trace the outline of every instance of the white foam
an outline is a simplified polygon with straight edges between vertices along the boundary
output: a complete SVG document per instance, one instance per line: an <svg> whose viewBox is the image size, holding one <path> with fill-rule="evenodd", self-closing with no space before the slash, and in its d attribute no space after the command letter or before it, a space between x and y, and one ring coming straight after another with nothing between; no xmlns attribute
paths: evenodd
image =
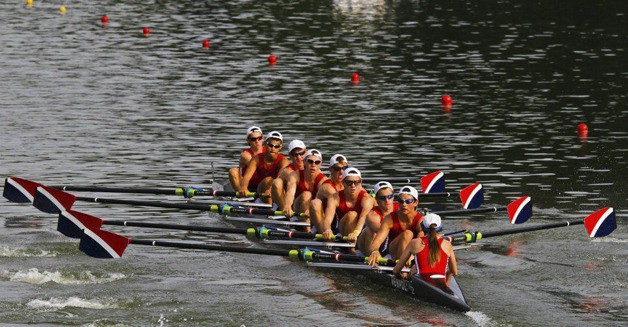
<svg viewBox="0 0 628 327"><path fill-rule="evenodd" d="M494 321L489 317L485 314L479 311L470 311L466 313L465 314L465 315L471 318L478 326L485 327L511 326L513 325L507 324L501 324Z"/></svg>
<svg viewBox="0 0 628 327"><path fill-rule="evenodd" d="M53 251L39 250L33 250L17 248L10 248L3 245L0 249L0 257L56 257L58 253Z"/></svg>
<svg viewBox="0 0 628 327"><path fill-rule="evenodd" d="M101 277L96 276L89 271L84 271L77 274L79 275L68 274L64 274L58 271L51 272L47 271L39 272L38 268L32 268L27 271L19 271L14 273L4 270L1 275L12 281L17 281L32 284L42 284L50 282L65 285L99 284L106 283L121 279L127 277L123 274L119 273L111 273Z"/></svg>
<svg viewBox="0 0 628 327"><path fill-rule="evenodd" d="M27 306L32 308L39 309L51 309L55 310L62 309L67 307L71 307L93 309L104 309L117 308L117 305L93 299L92 300L79 298L80 297L70 297L66 299L62 298L57 298L53 297L48 300L40 299L36 299L31 301L27 303Z"/></svg>

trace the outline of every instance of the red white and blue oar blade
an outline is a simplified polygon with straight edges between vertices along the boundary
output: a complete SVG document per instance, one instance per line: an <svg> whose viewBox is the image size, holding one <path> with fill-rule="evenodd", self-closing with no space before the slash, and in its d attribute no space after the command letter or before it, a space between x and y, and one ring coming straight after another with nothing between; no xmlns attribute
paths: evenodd
<svg viewBox="0 0 628 327"><path fill-rule="evenodd" d="M3 194L5 198L12 202L19 203L32 203L34 198L35 193L38 186L42 186L42 184L19 178L14 177L10 177L5 179Z"/></svg>
<svg viewBox="0 0 628 327"><path fill-rule="evenodd" d="M76 196L66 192L44 186L38 186L34 196L33 205L39 210L47 213L51 213L58 214L71 208L76 199Z"/></svg>
<svg viewBox="0 0 628 327"><path fill-rule="evenodd" d="M69 210L67 211L62 211L59 215L57 230L66 236L73 238L80 238L83 234L83 230L87 229L96 230L100 229L104 221L102 219L77 211Z"/></svg>
<svg viewBox="0 0 628 327"><path fill-rule="evenodd" d="M462 205L464 209L472 209L479 208L483 204L484 200L484 193L482 184L477 183L466 187L459 192Z"/></svg>
<svg viewBox="0 0 628 327"><path fill-rule="evenodd" d="M128 245L131 241L131 239L108 231L84 229L81 238L79 249L86 254L92 257L97 258L111 259L112 258L120 258Z"/></svg>
<svg viewBox="0 0 628 327"><path fill-rule="evenodd" d="M608 235L612 233L617 227L614 209L612 207L609 207L598 210L584 219L584 224L590 237L603 237Z"/></svg>
<svg viewBox="0 0 628 327"><path fill-rule="evenodd" d="M510 224L520 224L524 223L529 220L532 215L532 207L531 198L528 196L524 196L517 199L512 202L507 206L507 210L510 220Z"/></svg>
<svg viewBox="0 0 628 327"><path fill-rule="evenodd" d="M422 193L441 193L445 192L445 185L444 174L440 171L436 171L425 176L421 178L420 183L421 183Z"/></svg>

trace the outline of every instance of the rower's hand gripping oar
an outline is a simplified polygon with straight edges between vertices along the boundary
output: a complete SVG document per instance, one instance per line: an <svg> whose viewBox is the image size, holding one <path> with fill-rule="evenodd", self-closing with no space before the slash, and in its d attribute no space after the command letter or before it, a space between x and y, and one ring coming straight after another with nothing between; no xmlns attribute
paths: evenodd
<svg viewBox="0 0 628 327"><path fill-rule="evenodd" d="M328 260L362 263L368 262L368 257L346 254L328 253L321 251L312 250L307 248L298 250L264 249L260 248L222 246L205 244L177 242L169 242L153 240L138 240L125 237L108 231L85 229L80 242L79 249L87 255L97 258L120 258L129 244L145 245L186 249L194 249L212 251L219 251L258 254L282 256L301 261ZM382 259L379 264L386 266L395 266L395 261L388 259Z"/></svg>
<svg viewBox="0 0 628 327"><path fill-rule="evenodd" d="M235 228L171 224L155 223L131 221L106 220L81 212L74 210L69 210L60 212L57 226L57 230L66 236L73 238L81 238L84 229L98 230L104 225L153 228L160 229L180 230L202 232L206 232L245 235L252 238L267 239L276 237L315 240L322 240L322 234L315 234L304 232L282 230L269 226L265 226L254 228ZM335 241L346 242L348 237L339 237L334 239Z"/></svg>
<svg viewBox="0 0 628 327"><path fill-rule="evenodd" d="M567 221L537 225L498 231L484 233L478 232L465 232L464 235L453 238L453 243L456 244L476 242L483 238L522 233L530 231L542 230L584 224L590 238L597 237L603 237L608 235L614 231L617 227L614 209L610 206L599 210L580 220Z"/></svg>

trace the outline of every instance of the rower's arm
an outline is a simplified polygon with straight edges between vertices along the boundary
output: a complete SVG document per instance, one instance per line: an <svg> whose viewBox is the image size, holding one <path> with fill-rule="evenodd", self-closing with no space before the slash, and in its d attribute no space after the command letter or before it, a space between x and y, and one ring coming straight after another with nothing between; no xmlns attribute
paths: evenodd
<svg viewBox="0 0 628 327"><path fill-rule="evenodd" d="M336 211L337 205L338 207L339 198L337 193L332 193L328 198L327 202L327 206L325 209L323 221L323 225L324 229L322 232L324 232L329 229L331 229L331 224L333 221Z"/></svg>
<svg viewBox="0 0 628 327"><path fill-rule="evenodd" d="M243 192L247 192L250 181L254 174L256 170L258 165L258 161L257 156L250 161L250 162L245 172L241 181L240 190L238 191Z"/></svg>
<svg viewBox="0 0 628 327"><path fill-rule="evenodd" d="M381 245L385 240L389 233L390 229L392 225L392 217L391 219L389 214L384 219L381 225L379 232L377 232L376 236L372 241L369 247L369 253L371 253L379 249Z"/></svg>
<svg viewBox="0 0 628 327"><path fill-rule="evenodd" d="M412 254L420 252L416 250L418 250L422 242L421 239L413 239L403 251L394 268L393 269L393 274L400 276L401 271L405 266L405 265L410 258Z"/></svg>
<svg viewBox="0 0 628 327"><path fill-rule="evenodd" d="M367 215L365 223L366 226L376 233L379 231L381 224L380 220L380 216L375 212L372 209Z"/></svg>
<svg viewBox="0 0 628 327"><path fill-rule="evenodd" d="M448 268L446 276L446 283L448 287L450 282L450 281L453 276L457 276L458 273L457 268L457 264L452 244L448 241L447 240L443 242L442 247L446 247L447 248L445 252L449 254Z"/></svg>
<svg viewBox="0 0 628 327"><path fill-rule="evenodd" d="M293 171L288 175L288 179L286 192L285 195L284 208L281 208L282 211L289 209L287 208L292 208L294 201L296 191L296 187L299 181L298 182L299 175L298 171Z"/></svg>
<svg viewBox="0 0 628 327"><path fill-rule="evenodd" d="M279 164L279 168L280 170L288 166L289 166L290 163L289 160L284 157L284 159L283 157Z"/></svg>
<svg viewBox="0 0 628 327"><path fill-rule="evenodd" d="M357 221L355 230L359 233L361 232L366 222L367 215L370 213L373 207L373 199L369 196L364 196L364 197L361 202L362 211L361 212L359 216Z"/></svg>

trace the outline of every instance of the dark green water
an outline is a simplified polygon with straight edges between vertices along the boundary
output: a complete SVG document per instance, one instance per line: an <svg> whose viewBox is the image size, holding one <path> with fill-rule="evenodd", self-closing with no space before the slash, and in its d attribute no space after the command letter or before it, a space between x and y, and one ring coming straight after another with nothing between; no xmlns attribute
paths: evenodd
<svg viewBox="0 0 628 327"><path fill-rule="evenodd" d="M27 9L20 0L0 3L0 177L17 176L47 183L147 186L204 184L211 178L212 164L217 178L223 179L244 145L244 130L252 124L281 131L287 139L298 138L321 150L326 158L340 151L367 176L419 176L442 169L451 192L476 181L484 184L488 205L504 205L523 194L533 197L534 216L528 224L583 218L601 207L615 207L619 228L606 239L590 240L581 226L483 240L481 245L458 252L459 281L474 311L465 315L410 300L407 296L341 274L309 269L280 258L130 247L122 260L108 261L90 259L77 250L77 243L56 233L56 219L30 207L2 201L0 212L0 323L55 325L201 325L258 326L407 324L411 325L498 326L615 326L627 323L627 215L628 89L628 4L624 1L246 1L70 2L65 15L58 14L62 2L36 1ZM226 226L217 216L164 210L83 204L77 209L105 218ZM110 229L132 237L249 243L244 238L115 227ZM480 215L447 220L447 229L497 230L510 227L506 216ZM447 92L455 99L451 110L442 109L439 98ZM588 123L589 136L578 138L576 125ZM272 53L279 57L276 66L268 66L267 56ZM358 86L349 81L354 71L362 76ZM111 19L104 29L99 20L104 13ZM203 38L212 41L209 51L201 48ZM455 201L439 202L433 205L456 207ZM143 26L150 26L150 37L141 35Z"/></svg>

